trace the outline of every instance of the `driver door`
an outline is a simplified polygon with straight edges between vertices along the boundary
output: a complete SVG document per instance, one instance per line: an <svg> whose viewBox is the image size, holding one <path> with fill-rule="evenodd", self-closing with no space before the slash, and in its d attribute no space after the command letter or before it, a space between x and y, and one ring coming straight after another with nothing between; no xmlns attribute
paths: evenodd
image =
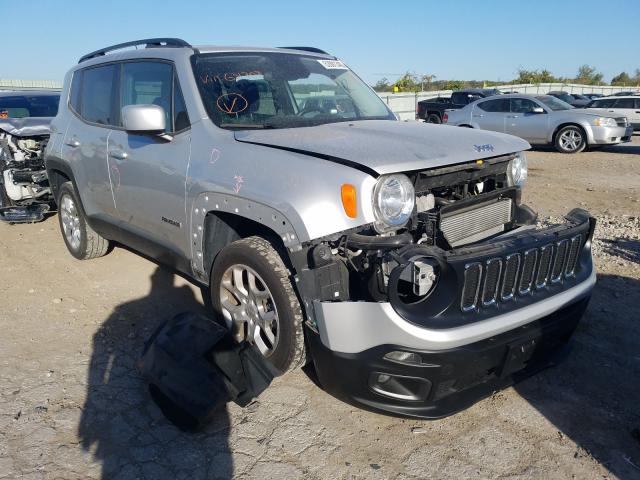
<svg viewBox="0 0 640 480"><path fill-rule="evenodd" d="M190 130L188 117L176 74L170 62L148 60L122 63L121 68L120 95L120 109L126 105L151 104L160 106L165 109L168 139L155 135L127 131L123 128L111 131L108 148L108 161L116 207L123 230L149 241L149 245L161 245L167 249L184 255L188 252L185 204L185 184L190 152ZM132 245L150 255L156 256L156 252L146 252L144 246Z"/></svg>
<svg viewBox="0 0 640 480"><path fill-rule="evenodd" d="M515 97L510 99L510 114L507 116L505 125L506 129L506 133L514 135L533 143L546 142L549 126L549 115L546 110L542 106L530 99ZM535 111L541 108L543 109L543 114Z"/></svg>

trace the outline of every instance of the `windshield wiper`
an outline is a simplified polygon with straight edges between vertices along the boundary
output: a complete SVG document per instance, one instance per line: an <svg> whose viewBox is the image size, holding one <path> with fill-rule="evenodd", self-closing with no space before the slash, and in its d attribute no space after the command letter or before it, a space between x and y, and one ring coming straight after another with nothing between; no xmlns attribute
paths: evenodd
<svg viewBox="0 0 640 480"><path fill-rule="evenodd" d="M227 128L250 129L264 129L277 128L273 126L266 124L246 124L226 123L221 123L219 126L223 128Z"/></svg>

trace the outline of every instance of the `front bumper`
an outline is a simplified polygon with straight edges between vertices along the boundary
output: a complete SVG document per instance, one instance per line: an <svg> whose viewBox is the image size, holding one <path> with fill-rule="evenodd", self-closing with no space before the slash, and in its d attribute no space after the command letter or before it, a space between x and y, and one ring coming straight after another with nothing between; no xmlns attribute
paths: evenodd
<svg viewBox="0 0 640 480"><path fill-rule="evenodd" d="M542 229L528 228L513 231L490 240L439 254L440 275L435 286L424 300L404 305L394 293L394 271L403 268L402 264L391 272L389 282L389 302L314 302L318 331L308 330L311 351L321 384L334 395L359 405L405 415L434 418L448 415L464 408L483 396L512 383L520 376L533 372L546 364L559 345L566 343L586 308L596 278L591 251L595 221L585 210L575 209L566 217L567 223ZM398 257L424 258L419 255L437 255L428 247L412 245L398 250ZM477 267L479 272L474 284L473 308L464 308L470 267ZM419 365L384 359L389 352L416 353L421 359ZM503 266L492 279L495 294L486 301L485 293L489 282L489 265L499 260ZM389 391L377 379L390 378ZM508 276L509 264L516 265L514 274ZM505 292L506 283L512 286ZM548 254L547 263L541 261Z"/></svg>
<svg viewBox="0 0 640 480"><path fill-rule="evenodd" d="M585 297L544 317L501 334L467 345L439 351L412 349L391 344L382 345L354 354L333 351L323 345L319 335L309 329L307 336L318 378L323 388L333 395L345 401L367 409L387 411L395 414L423 418L438 418L450 415L470 406L478 400L533 374L557 361L586 308L589 298ZM417 353L421 359L421 365L401 363L383 358L393 351L405 351Z"/></svg>
<svg viewBox="0 0 640 480"><path fill-rule="evenodd" d="M631 141L634 129L633 125L629 125L628 127L599 127L595 126L591 127L592 132L591 137L589 140L589 144L595 144L602 145L623 143Z"/></svg>

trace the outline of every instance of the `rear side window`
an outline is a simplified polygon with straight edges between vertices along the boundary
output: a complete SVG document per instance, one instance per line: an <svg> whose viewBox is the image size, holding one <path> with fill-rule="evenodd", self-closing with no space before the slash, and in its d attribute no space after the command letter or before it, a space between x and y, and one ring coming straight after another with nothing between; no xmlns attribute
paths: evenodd
<svg viewBox="0 0 640 480"><path fill-rule="evenodd" d="M113 64L88 69L84 71L81 86L81 109L80 114L86 121L103 125L117 125L114 104L114 92L116 84L117 72L117 67Z"/></svg>
<svg viewBox="0 0 640 480"><path fill-rule="evenodd" d="M624 99L619 99L615 101L614 108L628 109L632 109L635 108L634 105L634 99L632 98L622 98Z"/></svg>
<svg viewBox="0 0 640 480"><path fill-rule="evenodd" d="M495 100L490 100L478 103L477 107L484 111L489 112L510 112L510 106L509 99L493 99Z"/></svg>

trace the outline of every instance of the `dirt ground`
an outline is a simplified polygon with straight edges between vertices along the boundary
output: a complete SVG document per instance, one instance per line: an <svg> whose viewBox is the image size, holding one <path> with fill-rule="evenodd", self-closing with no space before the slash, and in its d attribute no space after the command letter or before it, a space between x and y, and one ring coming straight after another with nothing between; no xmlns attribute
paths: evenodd
<svg viewBox="0 0 640 480"><path fill-rule="evenodd" d="M545 150L530 153L530 178L524 200L544 216L558 216L577 205L589 209L601 219L596 247L598 282L590 307L574 338L572 352L564 363L484 400L467 410L436 422L405 419L366 412L338 401L318 388L303 370L277 379L255 404L243 410L232 404L202 433L186 435L168 423L151 401L135 367L145 339L160 322L181 311L203 309L199 290L179 277L120 247L102 259L83 262L74 260L65 249L55 216L35 225L0 226L0 479L191 479L218 478L285 479L546 478L640 478L640 162L640 136L635 136L632 144L569 156Z"/></svg>

